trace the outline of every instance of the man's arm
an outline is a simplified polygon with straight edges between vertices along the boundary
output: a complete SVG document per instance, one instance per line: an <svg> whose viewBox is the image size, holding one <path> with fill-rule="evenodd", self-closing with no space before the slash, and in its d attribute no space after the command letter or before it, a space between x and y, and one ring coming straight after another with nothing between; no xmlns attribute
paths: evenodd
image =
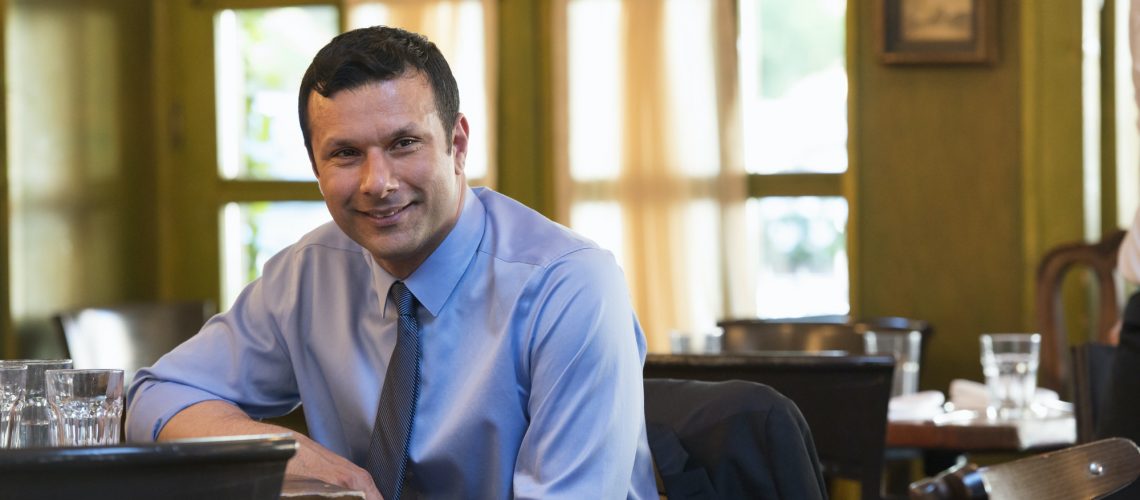
<svg viewBox="0 0 1140 500"><path fill-rule="evenodd" d="M572 254L552 265L536 285L538 289L528 370L530 374L528 410L531 419L519 451L514 476L515 498L622 498L656 494L645 432L641 370L646 342L634 315L622 273L608 252L586 249Z"/></svg>
<svg viewBox="0 0 1140 500"><path fill-rule="evenodd" d="M197 437L289 433L299 444L297 454L289 461L285 472L319 479L325 482L365 492L369 500L378 500L382 499L369 473L346 459L328 450L307 437L283 427L253 420L234 405L218 400L212 400L198 403L184 409L170 419L159 434L159 440L164 441Z"/></svg>

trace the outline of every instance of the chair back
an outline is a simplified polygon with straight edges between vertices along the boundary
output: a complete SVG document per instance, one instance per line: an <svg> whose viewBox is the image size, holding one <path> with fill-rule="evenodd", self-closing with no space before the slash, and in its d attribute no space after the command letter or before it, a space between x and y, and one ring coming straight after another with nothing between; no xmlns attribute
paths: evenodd
<svg viewBox="0 0 1140 500"><path fill-rule="evenodd" d="M916 482L910 486L910 498L918 500L971 500L978 499L1009 500L1026 499L1045 500L1054 499L1058 500L1102 498L1134 482L1140 473L1140 449L1132 441L1122 438L1110 438L1014 461L980 468L972 464L956 466L937 476Z"/></svg>
<svg viewBox="0 0 1140 500"><path fill-rule="evenodd" d="M926 349L933 331L927 321L898 317L875 317L864 319L854 319L848 316L819 316L817 317L778 319L741 319L723 320L719 324L723 330L722 351L728 353L769 352L802 352L838 355L846 354L855 355L895 352L899 353L892 395L916 392L920 382ZM869 349L877 345L876 351Z"/></svg>
<svg viewBox="0 0 1140 500"><path fill-rule="evenodd" d="M1071 270L1082 267L1091 270L1097 293L1096 320L1082 340L1075 342L1094 341L1111 345L1116 344L1114 326L1120 317L1120 306L1115 275L1118 251L1125 235L1125 231L1116 231L1104 236L1101 241L1091 244L1081 242L1061 245L1050 250L1043 257L1037 270L1036 281L1036 311L1038 327L1042 336L1041 357L1039 369L1039 385L1070 395L1072 377L1069 356L1071 337L1065 326L1065 318L1061 292L1065 276Z"/></svg>
<svg viewBox="0 0 1140 500"><path fill-rule="evenodd" d="M833 352L837 354L860 354L864 352L863 338L856 333L854 326L846 316L833 317L801 318L771 320L765 319L740 319L724 320L718 323L723 330L722 351L727 353L766 352Z"/></svg>
<svg viewBox="0 0 1140 500"><path fill-rule="evenodd" d="M668 498L793 498L809 500L826 498L826 488L810 430L794 403L768 386L739 380L718 382L666 379L645 379L645 408L648 438L657 470Z"/></svg>
<svg viewBox="0 0 1140 500"><path fill-rule="evenodd" d="M1096 439L1096 429L1108 397L1111 374L1117 346L1088 342L1083 344L1072 346L1070 356L1072 361L1074 408L1077 426L1077 443L1087 443Z"/></svg>
<svg viewBox="0 0 1140 500"><path fill-rule="evenodd" d="M81 308L60 313L55 316L56 324L76 368L119 368L125 371L125 382L129 384L135 372L140 368L151 365L163 355L194 335L216 311L214 304L208 301L180 301L174 302L139 303L102 307Z"/></svg>
<svg viewBox="0 0 1140 500"><path fill-rule="evenodd" d="M671 355L649 354L644 367L644 378L667 378L710 381L743 380L767 385L792 400L799 409L811 430L825 478L845 478L859 481L863 499L879 498L884 457L887 415L895 359L889 356L836 356L801 353L797 355L767 355L752 354L697 355Z"/></svg>
<svg viewBox="0 0 1140 500"><path fill-rule="evenodd" d="M239 436L235 437L89 447L0 449L0 482L3 498L79 498L95 500L140 500L158 498L180 500L276 500L280 498L286 463L296 452L296 440L283 436Z"/></svg>

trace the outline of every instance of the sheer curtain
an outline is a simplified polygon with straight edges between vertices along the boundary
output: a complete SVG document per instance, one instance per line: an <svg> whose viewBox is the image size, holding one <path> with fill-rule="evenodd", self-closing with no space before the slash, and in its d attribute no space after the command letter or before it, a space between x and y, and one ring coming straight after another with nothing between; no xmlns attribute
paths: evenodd
<svg viewBox="0 0 1140 500"><path fill-rule="evenodd" d="M730 0L566 0L557 12L566 12L561 41L564 73L555 72L557 101L564 106L557 117L565 126L556 148L562 162L558 191L563 220L617 253L629 283L634 303L653 350L668 351L669 332L707 332L720 318L751 313L753 283L745 254L743 211L747 180L741 162L735 50L735 4ZM693 347L702 347L698 336Z"/></svg>

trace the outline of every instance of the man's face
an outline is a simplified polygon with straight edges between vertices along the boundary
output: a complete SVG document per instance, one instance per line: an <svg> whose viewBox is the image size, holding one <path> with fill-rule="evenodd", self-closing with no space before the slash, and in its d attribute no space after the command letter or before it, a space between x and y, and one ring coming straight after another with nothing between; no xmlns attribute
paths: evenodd
<svg viewBox="0 0 1140 500"><path fill-rule="evenodd" d="M311 92L308 104L314 166L320 188L333 219L346 234L369 251L382 267L397 278L406 278L436 249L453 227L458 217L466 184L464 173L468 127L465 117L460 115L451 134L446 133L438 116L431 87L423 72L413 72L390 80L370 83L356 89L340 91L329 99Z"/></svg>

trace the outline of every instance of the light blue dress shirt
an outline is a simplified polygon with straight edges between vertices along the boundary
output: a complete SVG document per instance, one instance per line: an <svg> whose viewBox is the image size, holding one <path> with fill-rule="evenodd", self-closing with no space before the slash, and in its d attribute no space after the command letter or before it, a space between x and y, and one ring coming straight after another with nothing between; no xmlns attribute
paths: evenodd
<svg viewBox="0 0 1140 500"><path fill-rule="evenodd" d="M422 306L418 309L422 340L421 386L410 447L410 484L429 498L657 498L645 428L641 370L647 348L619 267L609 252L501 194L479 188L466 191L460 220L434 253L405 282ZM209 320L200 333L149 367L139 371L129 392L128 440L153 440L171 416L194 403L219 399L233 402L254 418L283 415L302 403L312 439L363 467L388 363L396 341L397 311L387 292L395 280L332 222L310 233L266 263L263 276L246 288L230 310Z"/></svg>

